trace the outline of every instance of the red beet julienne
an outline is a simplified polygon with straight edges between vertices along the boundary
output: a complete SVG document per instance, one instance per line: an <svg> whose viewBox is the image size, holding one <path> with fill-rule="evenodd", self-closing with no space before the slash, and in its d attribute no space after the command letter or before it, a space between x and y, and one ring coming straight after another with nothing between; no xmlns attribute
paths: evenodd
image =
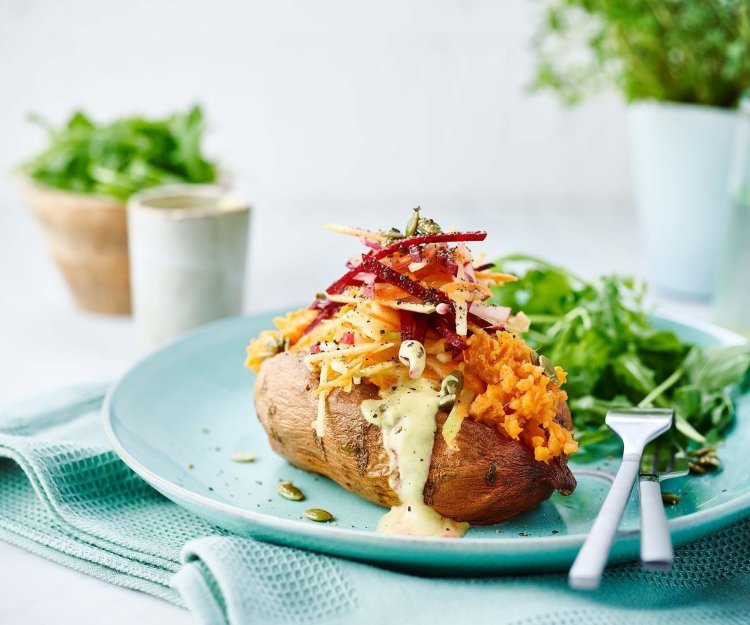
<svg viewBox="0 0 750 625"><path fill-rule="evenodd" d="M315 299L308 309L318 310L317 316L312 321L304 330L301 335L305 335L309 332L324 320L330 318L341 308L342 304L330 301L331 300Z"/></svg>
<svg viewBox="0 0 750 625"><path fill-rule="evenodd" d="M430 315L430 319L435 330L446 339L447 343L456 350L464 351L468 346L461 336L458 335L454 328L451 327L445 315Z"/></svg>
<svg viewBox="0 0 750 625"><path fill-rule="evenodd" d="M425 286L407 276L385 265L371 256L365 256L360 267L363 270L374 274L380 279L397 287L424 302L436 305L440 303L451 304L450 298L443 292Z"/></svg>
<svg viewBox="0 0 750 625"><path fill-rule="evenodd" d="M371 258L377 260L385 257L396 251L403 249L409 251L410 246L417 246L431 243L446 242L483 241L487 235L487 231L471 231L467 232L458 232L423 235L402 239L386 247L376 251L369 251L362 259ZM330 294L339 294L348 286L356 281L355 276L361 271L362 265L358 265L345 274L325 290Z"/></svg>
<svg viewBox="0 0 750 625"><path fill-rule="evenodd" d="M425 314L419 313L415 313L405 310L398 310L399 314L401 329L401 341L416 340L424 344L429 316Z"/></svg>
<svg viewBox="0 0 750 625"><path fill-rule="evenodd" d="M454 347L458 349L466 349L466 342L450 327L449 320L455 328L455 314L452 308L453 304L449 297L443 292L422 285L409 277L394 270L370 256L365 256L361 268L368 272L375 274L378 278L395 286L426 303L438 304L442 303L452 307L447 315L430 315L438 317L436 321L436 328L448 341ZM467 319L479 327L486 327L492 324L470 312Z"/></svg>

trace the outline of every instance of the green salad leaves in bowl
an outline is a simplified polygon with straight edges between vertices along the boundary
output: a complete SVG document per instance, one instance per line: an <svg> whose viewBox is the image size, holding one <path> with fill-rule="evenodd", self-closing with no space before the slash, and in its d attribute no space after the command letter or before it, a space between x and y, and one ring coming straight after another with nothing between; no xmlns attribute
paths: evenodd
<svg viewBox="0 0 750 625"><path fill-rule="evenodd" d="M184 113L175 113L159 119L151 119L139 116L122 118L108 123L96 123L82 111L76 111L62 127L57 128L36 114L29 118L47 131L48 147L22 165L22 171L36 183L54 188L109 197L124 201L135 192L147 187L176 183L211 183L217 179L217 166L203 155L202 145L205 126L202 107L194 106Z"/></svg>

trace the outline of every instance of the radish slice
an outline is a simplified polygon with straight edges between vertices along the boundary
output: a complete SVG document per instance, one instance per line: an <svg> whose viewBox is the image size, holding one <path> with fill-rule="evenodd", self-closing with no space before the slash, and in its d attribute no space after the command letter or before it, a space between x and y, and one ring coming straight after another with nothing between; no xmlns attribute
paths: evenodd
<svg viewBox="0 0 750 625"><path fill-rule="evenodd" d="M488 305L482 304L477 302L473 302L470 307L471 313L484 320L494 326L501 325L507 321L511 313L511 309L508 307Z"/></svg>

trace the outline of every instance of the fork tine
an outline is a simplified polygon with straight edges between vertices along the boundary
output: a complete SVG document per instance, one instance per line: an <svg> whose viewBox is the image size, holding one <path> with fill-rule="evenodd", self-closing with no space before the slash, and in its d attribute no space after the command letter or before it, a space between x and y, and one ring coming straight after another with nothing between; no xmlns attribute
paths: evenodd
<svg viewBox="0 0 750 625"><path fill-rule="evenodd" d="M657 475L659 470L659 461L661 449L660 444L660 439L657 439L653 444L653 457L652 461L651 472L653 475Z"/></svg>
<svg viewBox="0 0 750 625"><path fill-rule="evenodd" d="M675 464L675 459L676 451L673 446L670 452L667 462L666 468L664 472L666 473L670 473L674 470Z"/></svg>

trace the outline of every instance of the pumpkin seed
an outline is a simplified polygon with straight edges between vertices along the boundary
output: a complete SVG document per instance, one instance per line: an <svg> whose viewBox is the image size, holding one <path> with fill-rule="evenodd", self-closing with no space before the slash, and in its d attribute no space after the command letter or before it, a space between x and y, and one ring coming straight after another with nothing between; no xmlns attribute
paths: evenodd
<svg viewBox="0 0 750 625"><path fill-rule="evenodd" d="M722 465L716 453L715 447L705 447L688 453L689 465L691 472L699 474L704 474L707 472L720 470Z"/></svg>
<svg viewBox="0 0 750 625"><path fill-rule="evenodd" d="M444 396L440 398L439 403L439 408L443 411L448 411L452 408L455 403L456 399L456 394L450 394Z"/></svg>
<svg viewBox="0 0 750 625"><path fill-rule="evenodd" d="M463 389L464 379L462 372L458 370L454 370L442 380L440 392L442 396L454 395L454 399L461 391Z"/></svg>
<svg viewBox="0 0 750 625"><path fill-rule="evenodd" d="M301 501L305 499L305 497L301 490L295 486L294 486L292 482L287 481L279 484L277 491L279 495L280 495L286 499L293 501Z"/></svg>
<svg viewBox="0 0 750 625"><path fill-rule="evenodd" d="M385 238L384 244L389 245L399 240L404 238L404 236L399 230L395 228L391 228L390 230L380 230L379 233L381 235Z"/></svg>
<svg viewBox="0 0 750 625"><path fill-rule="evenodd" d="M675 505L680 502L681 496L676 494L665 492L663 492L661 496L662 496L662 500L665 505Z"/></svg>
<svg viewBox="0 0 750 625"><path fill-rule="evenodd" d="M420 207L413 208L413 212L409 219L404 233L407 238L414 236L416 232L419 221L419 215Z"/></svg>
<svg viewBox="0 0 750 625"><path fill-rule="evenodd" d="M329 512L325 510L321 509L314 508L305 510L303 514L308 519L312 521L319 522L328 522L333 519L333 515Z"/></svg>
<svg viewBox="0 0 750 625"><path fill-rule="evenodd" d="M232 461L240 463L248 463L256 461L256 454L249 452L240 452L232 454L231 459Z"/></svg>
<svg viewBox="0 0 750 625"><path fill-rule="evenodd" d="M417 229L421 234L428 235L440 234L442 231L441 227L434 220L420 217L418 221L418 225Z"/></svg>
<svg viewBox="0 0 750 625"><path fill-rule="evenodd" d="M557 375L552 361L547 357L542 354L539 358L539 363L544 369L546 375L555 383L559 382L558 381Z"/></svg>

